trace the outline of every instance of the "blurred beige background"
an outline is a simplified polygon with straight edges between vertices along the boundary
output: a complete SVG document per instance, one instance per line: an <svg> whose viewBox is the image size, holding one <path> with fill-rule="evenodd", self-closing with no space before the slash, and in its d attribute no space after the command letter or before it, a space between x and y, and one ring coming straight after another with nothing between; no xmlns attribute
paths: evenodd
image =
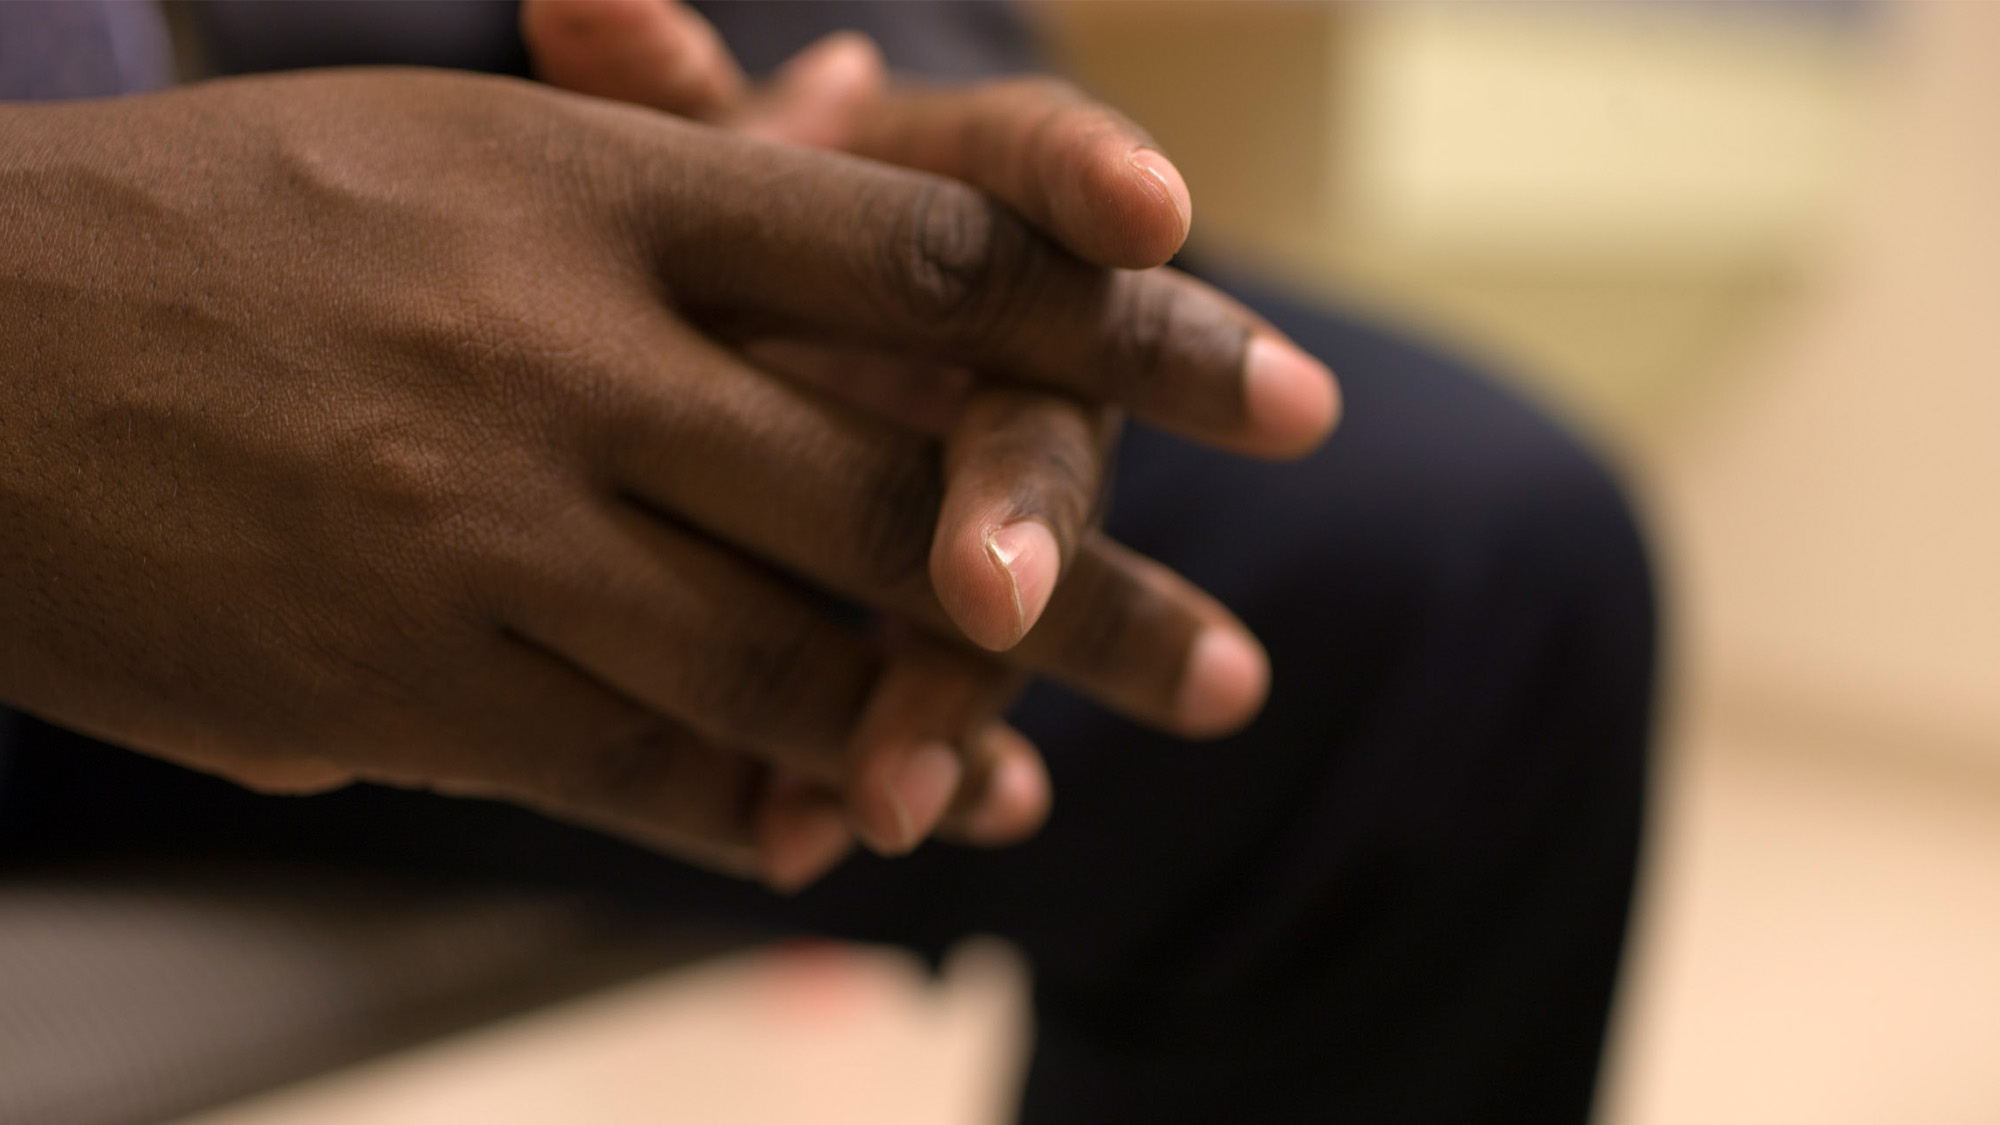
<svg viewBox="0 0 2000 1125"><path fill-rule="evenodd" d="M1649 511L1675 617L1653 848L1601 1116L1613 1125L2000 1122L2000 349L1990 327L2000 309L2000 5L1966 0L1836 9L1811 5L1062 3L1042 7L1053 40L1083 79L1152 127L1192 182L1199 249L1490 358L1594 438L1626 471ZM417 1121L988 1122L1001 1120L1025 1033L1020 968L997 948L970 948L934 986L894 954L819 948L750 954L675 972L370 1064L201 1118L204 1125Z"/></svg>

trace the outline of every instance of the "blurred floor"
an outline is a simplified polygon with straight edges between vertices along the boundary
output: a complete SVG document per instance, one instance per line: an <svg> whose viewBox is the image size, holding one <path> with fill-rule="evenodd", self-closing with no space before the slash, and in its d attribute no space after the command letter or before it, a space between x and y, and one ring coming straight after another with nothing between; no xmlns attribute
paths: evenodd
<svg viewBox="0 0 2000 1125"><path fill-rule="evenodd" d="M426 1125L473 1121L488 1125L630 1125L689 1122L704 1125L916 1125L999 1125L1007 1119L1025 1036L1025 977L1004 946L972 944L955 952L940 983L926 982L916 962L897 953L814 944L730 956L470 1033L186 1121L184 1125Z"/></svg>
<svg viewBox="0 0 2000 1125"><path fill-rule="evenodd" d="M1697 715L1664 776L1660 843L1624 1002L1625 1020L1603 1117L1607 1125L1893 1125L1990 1125L2000 1114L2000 779L1949 765L1921 770L1835 740L1801 739L1724 716Z"/></svg>
<svg viewBox="0 0 2000 1125"><path fill-rule="evenodd" d="M1987 1125L2000 1119L2000 1084L1993 1067L2000 1026L2000 783L1943 769L1917 773L1842 746L1801 742L1714 715L1692 717L1664 778L1660 860L1652 878L1603 1119L1607 1125ZM939 985L925 985L910 962L879 951L816 948L736 956L508 1022L188 1121L183 1125L382 1125L702 1122L706 1125L998 1125L1017 1071L1024 1020L1021 970L996 949L968 950Z"/></svg>

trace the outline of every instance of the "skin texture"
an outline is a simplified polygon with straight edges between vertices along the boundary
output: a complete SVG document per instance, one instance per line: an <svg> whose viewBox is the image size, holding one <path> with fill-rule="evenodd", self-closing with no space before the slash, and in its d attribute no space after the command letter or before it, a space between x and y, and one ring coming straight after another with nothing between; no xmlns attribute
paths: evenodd
<svg viewBox="0 0 2000 1125"><path fill-rule="evenodd" d="M952 460L936 440L755 366L737 349L820 342L982 369L1083 402L1116 401L1198 435L1259 442L1241 365L1251 325L1224 300L1172 274L1120 275L1085 266L967 188L909 173L771 145L518 83L406 71L242 80L122 103L7 109L0 167L0 330L12 344L0 366L0 500L11 532L0 552L0 697L85 731L271 789L310 789L361 778L511 799L629 835L713 866L792 885L816 872L780 869L787 834L829 841L844 819L884 851L906 848L945 812L976 825L982 784L1023 759L1018 737L989 721L1019 673L1054 674L1145 720L1202 733L1176 711L1196 635L1242 636L1226 613L1178 580L1083 532L1039 626L1000 663L963 645L927 574ZM955 777L898 791L901 770L935 742L959 748ZM825 604L828 592L909 625L861 631Z"/></svg>

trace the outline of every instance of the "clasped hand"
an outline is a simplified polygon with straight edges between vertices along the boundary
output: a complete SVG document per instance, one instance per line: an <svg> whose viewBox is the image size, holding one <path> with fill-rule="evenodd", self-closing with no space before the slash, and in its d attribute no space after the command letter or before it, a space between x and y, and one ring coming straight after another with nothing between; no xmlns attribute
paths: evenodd
<svg viewBox="0 0 2000 1125"><path fill-rule="evenodd" d="M1247 722L1266 690L1263 654L1237 620L1181 578L1092 530L1118 414L1253 456L1303 453L1333 424L1334 391L1325 371L1224 295L1157 265L1186 234L1184 194L1118 117L1046 83L914 95L845 80L846 101L798 96L856 58L852 44L820 51L761 92L720 81L626 98L876 157L813 150L527 83L416 71L333 72L215 82L151 98L7 110L1 249L0 488L13 548L0 547L0 697L58 722L267 789L305 791L363 779L516 801L790 890L813 880L859 838L884 854L909 850L935 828L981 844L1031 833L1049 802L1035 749L996 717L1024 675L1050 676L1139 721L1195 737ZM547 72L589 57L592 25L552 23L531 4L528 29Z"/></svg>

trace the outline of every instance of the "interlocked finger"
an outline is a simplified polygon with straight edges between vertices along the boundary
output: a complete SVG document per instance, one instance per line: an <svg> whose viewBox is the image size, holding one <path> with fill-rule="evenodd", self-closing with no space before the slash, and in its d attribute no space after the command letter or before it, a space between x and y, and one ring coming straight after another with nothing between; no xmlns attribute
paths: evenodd
<svg viewBox="0 0 2000 1125"><path fill-rule="evenodd" d="M708 742L742 747L825 785L843 786L848 778L845 749L884 665L876 645L798 587L697 534L677 528L629 505L610 503L571 537L576 576L523 599L508 624L653 711L675 718Z"/></svg>
<svg viewBox="0 0 2000 1125"><path fill-rule="evenodd" d="M501 799L614 834L699 865L743 877L762 877L756 812L767 769L757 758L725 749L600 682L579 667L533 643L497 636L479 662L479 675L446 697L438 726L391 732L370 737L363 777L392 784L425 787L452 795Z"/></svg>
<svg viewBox="0 0 2000 1125"><path fill-rule="evenodd" d="M925 356L1004 378L1058 389L1090 401L1127 407L1136 417L1225 449L1272 457L1298 456L1317 444L1333 423L1338 404L1329 372L1258 317L1210 287L1172 270L1122 271L1090 265L1068 253L1026 220L970 185L932 175L709 131L702 146L681 144L672 163L637 157L632 223L645 233L658 281L682 311L712 331L734 340L785 339L840 343ZM704 222L688 224L681 197L693 181L703 184ZM660 118L655 131L696 129ZM707 159L689 167L692 151Z"/></svg>
<svg viewBox="0 0 2000 1125"><path fill-rule="evenodd" d="M1145 269L1168 261L1188 236L1192 204L1185 181L1148 134L1128 118L1067 83L1047 78L1025 78L959 87L894 87L856 115L847 151L960 180L993 194L1084 260L1107 266Z"/></svg>
<svg viewBox="0 0 2000 1125"><path fill-rule="evenodd" d="M1247 720L1262 697L1262 656L1239 622L1188 583L1082 529L1096 496L1105 432L1104 417L1047 395L994 393L979 411L967 411L952 441L956 458L971 468L963 484L948 475L940 442L896 427L793 382L748 368L741 358L709 345L705 361L672 380L636 375L619 436L597 450L609 478L654 509L818 587L949 636L1004 642L1021 631L1012 588L984 543L1012 504L1046 519L1060 555L1065 538L1075 544L1074 557L1048 560L1065 575L1013 663L1050 675L1155 726L1182 733L1214 734ZM971 629L939 599L939 591L984 581L986 590L957 608L997 617ZM671 423L686 411L698 411L708 424L695 432ZM1218 704L1197 715L1180 701L1183 690ZM1196 655L1216 648L1232 655L1220 663ZM941 522L948 490L958 506ZM1017 469L1024 492L1006 491ZM1238 682L1252 665L1255 684Z"/></svg>

